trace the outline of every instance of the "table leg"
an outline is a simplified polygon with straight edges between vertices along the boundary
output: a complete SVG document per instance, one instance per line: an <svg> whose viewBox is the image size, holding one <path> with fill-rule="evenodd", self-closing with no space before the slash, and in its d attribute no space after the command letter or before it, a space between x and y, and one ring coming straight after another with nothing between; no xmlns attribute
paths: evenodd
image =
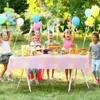
<svg viewBox="0 0 100 100"><path fill-rule="evenodd" d="M77 73L77 68L75 71L75 79L76 81Z"/></svg>
<svg viewBox="0 0 100 100"><path fill-rule="evenodd" d="M29 90L31 93L31 88L29 78L28 77L27 70L26 68L26 73L28 85Z"/></svg>
<svg viewBox="0 0 100 100"><path fill-rule="evenodd" d="M75 73L74 85L75 87L75 83L77 75L77 70L76 68Z"/></svg>
<svg viewBox="0 0 100 100"><path fill-rule="evenodd" d="M71 84L72 84L72 73L71 72L70 81L69 81L69 86L68 86L68 94L70 92L70 89L71 89ZM73 72L73 71L72 71Z"/></svg>
<svg viewBox="0 0 100 100"><path fill-rule="evenodd" d="M19 85L23 75L24 70L23 68L21 75L19 82L18 80L17 88L18 90Z"/></svg>
<svg viewBox="0 0 100 100"><path fill-rule="evenodd" d="M88 88L90 88L85 75L82 69L81 71L82 73L85 81Z"/></svg>

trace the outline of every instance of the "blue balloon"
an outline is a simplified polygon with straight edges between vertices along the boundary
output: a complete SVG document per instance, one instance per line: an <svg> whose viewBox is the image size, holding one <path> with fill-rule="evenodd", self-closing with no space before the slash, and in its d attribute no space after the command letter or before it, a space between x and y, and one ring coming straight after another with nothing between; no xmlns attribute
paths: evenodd
<svg viewBox="0 0 100 100"><path fill-rule="evenodd" d="M12 25L16 25L16 22L13 21L11 24Z"/></svg>
<svg viewBox="0 0 100 100"><path fill-rule="evenodd" d="M0 25L5 23L6 19L5 15L4 14L0 14Z"/></svg>
<svg viewBox="0 0 100 100"><path fill-rule="evenodd" d="M6 11L6 15L12 15L12 13L8 11L7 13Z"/></svg>
<svg viewBox="0 0 100 100"><path fill-rule="evenodd" d="M72 23L73 25L78 26L80 22L80 19L79 18L75 16L74 18L73 16Z"/></svg>
<svg viewBox="0 0 100 100"><path fill-rule="evenodd" d="M10 17L9 22L11 22L12 24L13 20L12 17L11 19Z"/></svg>
<svg viewBox="0 0 100 100"><path fill-rule="evenodd" d="M34 22L39 22L40 18L39 15L35 14L32 19L33 19Z"/></svg>
<svg viewBox="0 0 100 100"><path fill-rule="evenodd" d="M9 19L13 16L9 14L7 16L8 20Z"/></svg>
<svg viewBox="0 0 100 100"><path fill-rule="evenodd" d="M92 15L91 8L90 10L89 8L85 10L85 15L86 17L90 17Z"/></svg>

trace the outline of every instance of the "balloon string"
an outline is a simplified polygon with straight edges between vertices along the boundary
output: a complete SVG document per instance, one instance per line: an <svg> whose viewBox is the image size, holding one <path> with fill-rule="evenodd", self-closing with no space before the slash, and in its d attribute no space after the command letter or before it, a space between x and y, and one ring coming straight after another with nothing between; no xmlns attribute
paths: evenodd
<svg viewBox="0 0 100 100"><path fill-rule="evenodd" d="M13 52L15 49L17 40L20 32L20 28L19 27L18 33L15 40L13 48Z"/></svg>
<svg viewBox="0 0 100 100"><path fill-rule="evenodd" d="M56 31L57 33L56 32L57 36L57 44L58 42L58 23L56 26Z"/></svg>
<svg viewBox="0 0 100 100"><path fill-rule="evenodd" d="M85 43L86 39L86 35L87 31L86 30L87 26L85 29L85 34L83 43L82 48L84 48Z"/></svg>
<svg viewBox="0 0 100 100"><path fill-rule="evenodd" d="M95 30L95 18L94 20L94 32Z"/></svg>

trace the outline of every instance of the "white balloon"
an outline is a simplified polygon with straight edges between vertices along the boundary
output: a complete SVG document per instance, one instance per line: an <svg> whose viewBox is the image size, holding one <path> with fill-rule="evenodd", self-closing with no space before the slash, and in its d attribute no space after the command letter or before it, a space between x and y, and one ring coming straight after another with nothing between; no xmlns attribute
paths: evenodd
<svg viewBox="0 0 100 100"><path fill-rule="evenodd" d="M24 22L23 18L18 18L17 20L17 24L18 26L22 26L24 23Z"/></svg>

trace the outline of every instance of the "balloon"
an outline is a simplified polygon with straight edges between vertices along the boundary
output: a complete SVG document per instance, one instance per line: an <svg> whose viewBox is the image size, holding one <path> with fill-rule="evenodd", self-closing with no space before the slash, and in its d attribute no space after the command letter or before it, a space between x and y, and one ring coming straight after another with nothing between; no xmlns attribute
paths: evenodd
<svg viewBox="0 0 100 100"><path fill-rule="evenodd" d="M12 17L11 19L10 17L9 22L11 22L12 24L13 20Z"/></svg>
<svg viewBox="0 0 100 100"><path fill-rule="evenodd" d="M78 26L80 22L80 19L79 18L75 16L74 18L73 16L72 23L74 26Z"/></svg>
<svg viewBox="0 0 100 100"><path fill-rule="evenodd" d="M5 12L10 10L8 9L10 8L5 7L4 10Z"/></svg>
<svg viewBox="0 0 100 100"><path fill-rule="evenodd" d="M34 23L34 31L38 30L39 29L41 25L40 22L36 22L38 23Z"/></svg>
<svg viewBox="0 0 100 100"><path fill-rule="evenodd" d="M5 13L8 15L12 15L12 13L8 11L8 12Z"/></svg>
<svg viewBox="0 0 100 100"><path fill-rule="evenodd" d="M10 22L6 22L6 25L9 26L12 24Z"/></svg>
<svg viewBox="0 0 100 100"><path fill-rule="evenodd" d="M14 21L10 24L15 25L16 25L16 21L15 23Z"/></svg>
<svg viewBox="0 0 100 100"><path fill-rule="evenodd" d="M100 9L97 5L93 5L95 6L92 6L91 13L92 11L92 16L95 17L97 17L99 15Z"/></svg>
<svg viewBox="0 0 100 100"><path fill-rule="evenodd" d="M5 23L6 19L5 15L4 14L0 14L0 25Z"/></svg>
<svg viewBox="0 0 100 100"><path fill-rule="evenodd" d="M18 15L15 17L20 18L20 15L16 14Z"/></svg>
<svg viewBox="0 0 100 100"><path fill-rule="evenodd" d="M89 8L85 10L85 15L86 17L90 17L91 15L91 8L90 10Z"/></svg>
<svg viewBox="0 0 100 100"><path fill-rule="evenodd" d="M13 12L13 9L11 8L8 9L10 10L8 11Z"/></svg>
<svg viewBox="0 0 100 100"><path fill-rule="evenodd" d="M9 19L12 17L11 14L8 14L7 17Z"/></svg>
<svg viewBox="0 0 100 100"><path fill-rule="evenodd" d="M22 18L18 18L17 20L17 24L18 26L22 26L24 24L24 20Z"/></svg>
<svg viewBox="0 0 100 100"><path fill-rule="evenodd" d="M12 13L12 17L16 16L14 15L16 14Z"/></svg>
<svg viewBox="0 0 100 100"><path fill-rule="evenodd" d="M33 19L34 22L39 22L40 18L39 15L35 14L32 19Z"/></svg>
<svg viewBox="0 0 100 100"><path fill-rule="evenodd" d="M13 8L12 10L13 14L15 11Z"/></svg>
<svg viewBox="0 0 100 100"><path fill-rule="evenodd" d="M93 24L94 22L94 18L92 17L88 17L87 22L89 25Z"/></svg>

